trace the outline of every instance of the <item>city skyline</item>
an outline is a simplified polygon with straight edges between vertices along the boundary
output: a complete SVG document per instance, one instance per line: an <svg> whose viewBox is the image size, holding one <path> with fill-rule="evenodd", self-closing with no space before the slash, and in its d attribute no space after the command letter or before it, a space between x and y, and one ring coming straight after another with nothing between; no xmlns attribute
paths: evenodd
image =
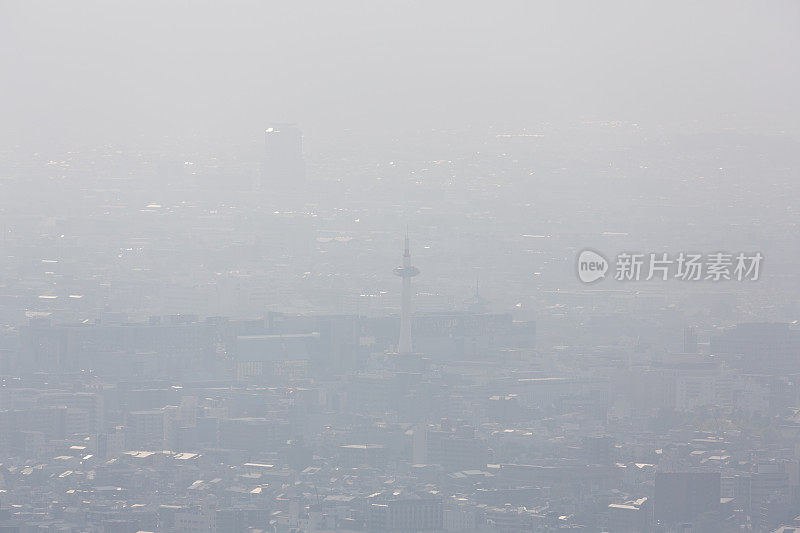
<svg viewBox="0 0 800 533"><path fill-rule="evenodd" d="M792 0L654 3L524 0L487 3L451 1L219 2L6 0L0 6L0 247L0 533L788 533L800 531L800 173L800 4Z"/></svg>

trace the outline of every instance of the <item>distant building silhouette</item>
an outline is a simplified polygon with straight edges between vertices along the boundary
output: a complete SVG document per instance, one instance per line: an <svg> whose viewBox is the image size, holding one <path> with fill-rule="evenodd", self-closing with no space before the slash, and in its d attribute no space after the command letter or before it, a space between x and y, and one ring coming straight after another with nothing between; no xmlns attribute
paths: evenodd
<svg viewBox="0 0 800 533"><path fill-rule="evenodd" d="M705 513L719 511L720 497L721 477L719 472L660 472L656 475L655 484L655 519L663 523L688 522Z"/></svg>
<svg viewBox="0 0 800 533"><path fill-rule="evenodd" d="M711 342L711 352L725 360L732 367L749 372L770 373L779 373L796 370L800 348L800 332L787 323L743 323L727 329L721 333L712 337Z"/></svg>
<svg viewBox="0 0 800 533"><path fill-rule="evenodd" d="M486 313L488 308L488 304L487 300L483 298L480 294L479 287L479 283L476 278L475 290L475 294L467 303L468 311L475 314Z"/></svg>
<svg viewBox="0 0 800 533"><path fill-rule="evenodd" d="M683 351L687 354L694 354L698 352L698 340L697 331L695 327L686 327L684 330L684 346Z"/></svg>
<svg viewBox="0 0 800 533"><path fill-rule="evenodd" d="M261 187L268 189L289 189L305 182L306 173L302 142L302 133L296 126L289 124L276 124L266 129L264 151L261 170Z"/></svg>

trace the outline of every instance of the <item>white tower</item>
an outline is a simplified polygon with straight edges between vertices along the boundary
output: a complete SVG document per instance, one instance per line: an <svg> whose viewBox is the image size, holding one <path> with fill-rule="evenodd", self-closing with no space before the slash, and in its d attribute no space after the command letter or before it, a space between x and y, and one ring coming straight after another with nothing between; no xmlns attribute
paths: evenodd
<svg viewBox="0 0 800 533"><path fill-rule="evenodd" d="M419 269L411 265L409 245L409 238L406 234L405 241L405 248L402 265L395 268L394 273L402 278L402 300L401 315L400 334L398 346L398 352L401 354L407 354L412 353L411 322L411 278L419 274Z"/></svg>

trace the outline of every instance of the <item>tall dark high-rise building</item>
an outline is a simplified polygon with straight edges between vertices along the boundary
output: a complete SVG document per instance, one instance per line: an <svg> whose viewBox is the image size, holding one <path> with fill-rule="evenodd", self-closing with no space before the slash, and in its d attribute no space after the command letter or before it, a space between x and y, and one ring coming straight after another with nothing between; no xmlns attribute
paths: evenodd
<svg viewBox="0 0 800 533"><path fill-rule="evenodd" d="M304 182L306 173L302 142L302 133L296 126L289 124L277 124L266 129L264 151L261 170L261 181L262 187L270 188L279 187L290 188Z"/></svg>
<svg viewBox="0 0 800 533"><path fill-rule="evenodd" d="M658 472L655 479L655 519L664 524L678 522L688 522L705 513L718 511L720 503L721 477L720 472Z"/></svg>
<svg viewBox="0 0 800 533"><path fill-rule="evenodd" d="M686 327L684 330L684 345L683 352L689 354L693 354L697 353L698 349L698 340L697 331L695 327Z"/></svg>

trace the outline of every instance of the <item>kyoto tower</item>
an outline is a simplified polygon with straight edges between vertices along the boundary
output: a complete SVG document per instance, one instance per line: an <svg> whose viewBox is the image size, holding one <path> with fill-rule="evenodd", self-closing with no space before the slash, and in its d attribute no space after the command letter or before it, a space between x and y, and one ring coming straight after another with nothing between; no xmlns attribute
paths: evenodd
<svg viewBox="0 0 800 533"><path fill-rule="evenodd" d="M400 334L398 346L398 353L403 354L410 354L412 351L411 326L411 278L419 274L420 270L411 265L409 246L409 238L406 233L405 242L405 248L402 265L395 268L394 273L402 278L402 300L401 315Z"/></svg>

